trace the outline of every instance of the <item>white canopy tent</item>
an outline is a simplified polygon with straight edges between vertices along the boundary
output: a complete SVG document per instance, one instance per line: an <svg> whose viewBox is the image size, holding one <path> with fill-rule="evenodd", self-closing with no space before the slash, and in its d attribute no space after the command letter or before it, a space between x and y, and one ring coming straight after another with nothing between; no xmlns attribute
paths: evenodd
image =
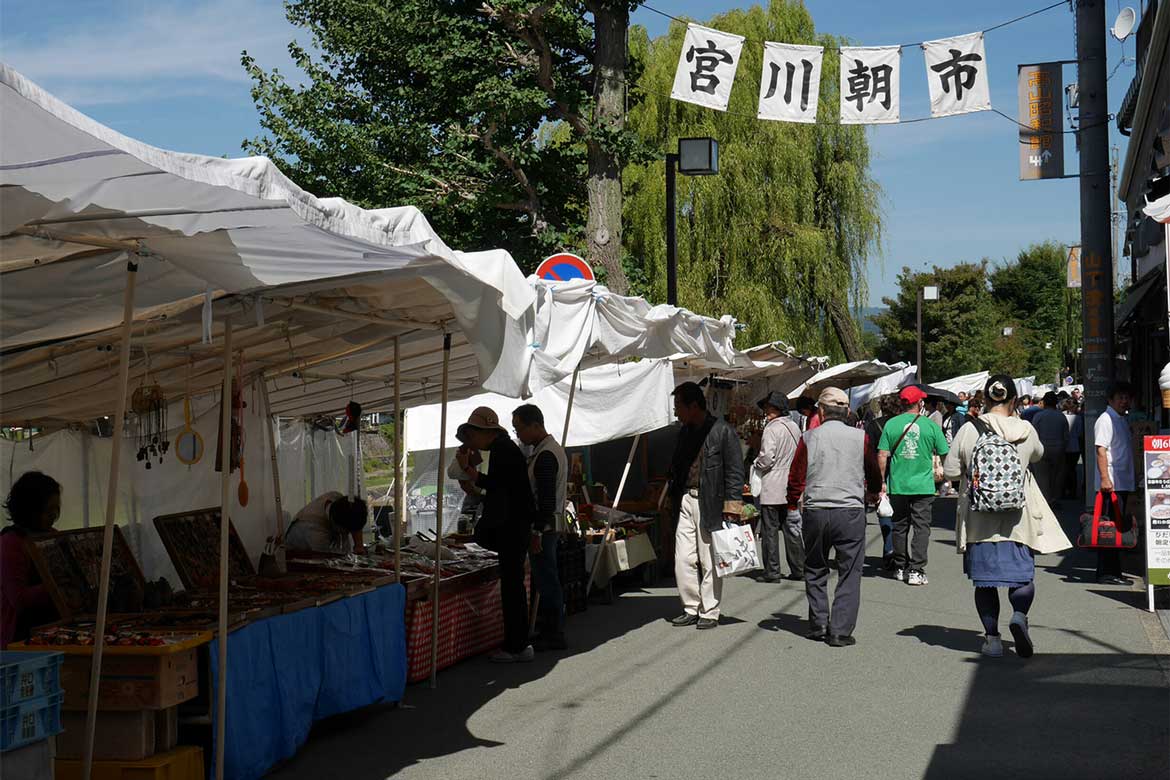
<svg viewBox="0 0 1170 780"><path fill-rule="evenodd" d="M944 381L932 382L931 386L943 390L947 390L956 394L962 392L972 394L983 389L990 376L990 372L985 371L955 377Z"/></svg>
<svg viewBox="0 0 1170 780"><path fill-rule="evenodd" d="M896 370L891 373L868 384L853 387L848 390L852 410L857 410L867 403L872 399L897 392L902 388L915 383L917 376L917 366L910 365Z"/></svg>
<svg viewBox="0 0 1170 780"><path fill-rule="evenodd" d="M892 365L876 360L867 360L841 364L822 370L788 393L790 400L804 395L814 397L827 387L836 387L843 390L870 383L906 368L904 363Z"/></svg>
<svg viewBox="0 0 1170 780"><path fill-rule="evenodd" d="M232 366L242 350L254 376L298 378L302 397L293 399L281 385L267 415L284 405L302 411L331 411L362 393L379 394L400 409L403 360L422 386L421 400L438 363L442 366L441 396L446 402L452 364L477 385L498 368L509 317L519 317L532 305L534 294L504 251L466 255L450 251L414 208L366 211L338 199L319 199L293 185L265 158L229 160L164 151L132 140L78 113L5 65L0 64L0 261L5 301L0 317L3 383L0 423L46 425L86 420L116 410L112 430L123 431L132 363L136 381L161 385L166 395L207 392L219 385L222 399L230 395ZM100 672L123 435L112 438L91 692ZM221 776L225 717L226 641L220 641L216 773ZM97 697L90 695L84 773L91 768ZM227 567L220 580L220 638L226 637ZM221 507L228 518L230 471L221 476ZM221 437L228 438L230 406L222 403ZM220 560L227 558L228 524L221 524ZM119 346L118 381L111 384L114 346ZM355 376L354 369L380 370L374 378ZM322 368L348 359L340 374ZM384 373L394 365L392 393Z"/></svg>
<svg viewBox="0 0 1170 780"><path fill-rule="evenodd" d="M646 359L674 358L700 361L706 366L721 369L750 368L751 361L734 347L736 324L729 315L716 319L668 305L651 305L642 298L617 295L595 282L582 280L548 283L532 276L528 279L535 292L535 304L519 322L509 323L514 330L507 335L505 349L522 357L499 367L483 386L490 391L513 396L512 388L520 387L524 396L533 395L589 366L636 357Z"/></svg>

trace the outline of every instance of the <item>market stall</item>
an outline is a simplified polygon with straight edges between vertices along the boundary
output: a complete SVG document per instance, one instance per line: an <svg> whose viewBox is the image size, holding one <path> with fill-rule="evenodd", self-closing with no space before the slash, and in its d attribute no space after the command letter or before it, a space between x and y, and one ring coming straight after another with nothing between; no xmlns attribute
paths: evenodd
<svg viewBox="0 0 1170 780"><path fill-rule="evenodd" d="M265 159L229 160L172 153L135 142L77 113L6 66L0 66L0 180L4 193L4 263L6 303L0 329L7 351L0 367L5 377L0 404L3 424L50 428L105 419L110 453L95 612L83 772L89 774L96 727L116 524L124 520L121 450L126 438L139 445L137 463L158 468L168 461L170 399L220 393L218 441L232 446L231 464L216 474L204 466L192 483L218 498L222 517L247 503L241 446L245 385L260 379L266 422L275 410L336 414L348 401L404 406L426 398L436 366L442 365L441 397L478 388L497 369L509 318L523 315L534 295L505 252L460 254L447 248L415 209L362 210L338 199L318 199L294 186ZM227 727L228 641L216 647L216 775L224 776ZM228 571L221 568L218 584L216 634L228 636ZM276 512L261 521L281 533L280 490L275 488ZM220 560L229 556L229 524L219 523ZM128 418L138 425L137 440L122 435ZM139 496L130 496L132 512L149 514Z"/></svg>

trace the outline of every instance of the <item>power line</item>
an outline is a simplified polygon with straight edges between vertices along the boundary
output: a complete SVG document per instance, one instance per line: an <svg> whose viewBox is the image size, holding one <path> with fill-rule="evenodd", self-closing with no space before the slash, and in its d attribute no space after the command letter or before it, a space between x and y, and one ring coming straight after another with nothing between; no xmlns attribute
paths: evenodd
<svg viewBox="0 0 1170 780"><path fill-rule="evenodd" d="M981 32L986 33L1000 29L1064 5L1068 5L1068 0L1060 0L1047 6L983 29ZM685 24L692 23L692 20L681 18L657 9L647 4L642 4L640 7L666 18ZM903 48L907 48L922 45L925 41L898 44ZM765 43L765 41L745 37L745 40L755 43Z"/></svg>

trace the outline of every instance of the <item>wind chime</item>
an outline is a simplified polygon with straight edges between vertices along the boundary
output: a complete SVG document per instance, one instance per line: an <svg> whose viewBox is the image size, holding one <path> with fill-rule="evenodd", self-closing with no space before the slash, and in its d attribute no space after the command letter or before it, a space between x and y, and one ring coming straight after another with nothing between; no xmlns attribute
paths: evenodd
<svg viewBox="0 0 1170 780"><path fill-rule="evenodd" d="M130 406L136 420L136 440L138 447L137 460L145 465L146 470L152 469L152 460L156 457L161 465L163 455L169 450L169 442L166 437L167 429L167 404L165 395L160 385L149 381L149 360L142 384L132 394Z"/></svg>

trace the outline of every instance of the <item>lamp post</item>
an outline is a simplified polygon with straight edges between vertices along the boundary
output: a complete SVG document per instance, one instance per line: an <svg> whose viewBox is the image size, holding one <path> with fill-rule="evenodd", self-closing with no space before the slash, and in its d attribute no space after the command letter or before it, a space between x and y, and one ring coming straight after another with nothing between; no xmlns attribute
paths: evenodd
<svg viewBox="0 0 1170 780"><path fill-rule="evenodd" d="M923 337L922 332L923 302L926 300L937 301L939 298L939 291L937 286L930 285L919 288L917 304L917 379L920 384L924 382L923 359Z"/></svg>
<svg viewBox="0 0 1170 780"><path fill-rule="evenodd" d="M667 153L666 158L666 241L667 303L673 306L678 306L676 256L676 189L675 180L676 168L681 174L695 176L718 174L718 143L714 138L680 138L678 142L678 153Z"/></svg>

